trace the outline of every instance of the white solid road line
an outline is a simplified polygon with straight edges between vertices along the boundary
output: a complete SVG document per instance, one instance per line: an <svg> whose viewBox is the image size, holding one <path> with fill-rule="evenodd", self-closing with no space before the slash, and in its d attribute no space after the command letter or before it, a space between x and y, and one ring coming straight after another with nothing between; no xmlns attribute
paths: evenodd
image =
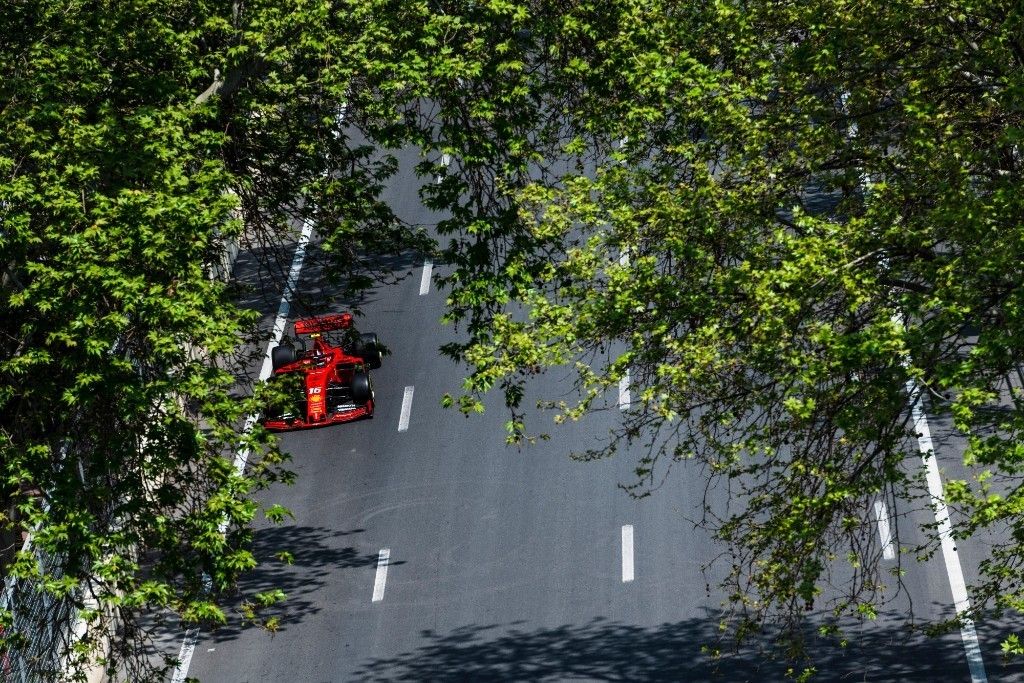
<svg viewBox="0 0 1024 683"><path fill-rule="evenodd" d="M273 336L267 347L259 376L259 381L264 381L269 377L272 370L272 349L280 343L290 310L290 294L296 289L307 247L311 238L313 228L312 224L307 222L300 233L293 259L272 332ZM200 632L198 628L187 629L178 658L178 664L172 674L170 683L184 683L188 672ZM236 471L240 472L244 470L250 453L248 449L243 448L236 453L234 464ZM259 415L254 414L248 416L243 427L243 433L250 431L258 419ZM218 526L221 533L226 532L226 520ZM204 585L209 581L209 577L204 577Z"/></svg>
<svg viewBox="0 0 1024 683"><path fill-rule="evenodd" d="M313 228L312 224L307 222L303 227L294 254L288 277L273 328L273 339L268 345L259 377L261 381L266 380L272 372L272 349L279 345L285 329L290 311L290 295L297 287L307 247L311 238Z"/></svg>
<svg viewBox="0 0 1024 683"><path fill-rule="evenodd" d="M627 368L625 375L620 379L618 388L619 392L618 404L620 410L625 410L630 408L631 402L631 396L629 387L630 383L630 374Z"/></svg>
<svg viewBox="0 0 1024 683"><path fill-rule="evenodd" d="M632 582L634 579L634 534L632 525L623 525L621 533L622 557L622 582Z"/></svg>
<svg viewBox="0 0 1024 683"><path fill-rule="evenodd" d="M883 558L887 560L891 560L895 559L895 550L891 530L889 512L885 501L881 500L876 500L874 504L874 509L882 545L883 554Z"/></svg>
<svg viewBox="0 0 1024 683"><path fill-rule="evenodd" d="M935 514L942 550L955 608L957 615L964 615L971 609L961 565L952 532L948 509L944 501L943 486L935 456L927 418L923 408L923 401L917 383L912 379L907 381L906 388L910 401L915 431L918 435L918 445L925 468L928 488ZM962 616L961 635L971 676L972 683L987 683L987 678L974 621Z"/></svg>
<svg viewBox="0 0 1024 683"><path fill-rule="evenodd" d="M379 602L383 600L390 556L390 549L384 548L379 551L379 553L372 598L372 602Z"/></svg>
<svg viewBox="0 0 1024 683"><path fill-rule="evenodd" d="M948 510L944 501L943 485L933 449L927 417L925 413L919 388L914 380L906 381L906 386L920 452L926 472L927 483L937 523L944 560L957 615L965 614L970 607L961 565L952 534ZM987 677L973 620L963 618L961 632L972 683L987 683ZM870 190L870 177L860 168L860 184L866 195ZM859 132L856 120L852 119L848 129L849 138L856 138ZM905 327L901 313L892 313L892 323ZM842 92L840 100L845 110L850 92ZM903 365L909 365L910 357L902 359Z"/></svg>
<svg viewBox="0 0 1024 683"><path fill-rule="evenodd" d="M404 390L403 398L399 421L398 430L400 433L408 430L411 411L411 407L414 390L414 386L406 386Z"/></svg>
<svg viewBox="0 0 1024 683"><path fill-rule="evenodd" d="M419 290L419 295L422 296L428 294L430 289L432 270L433 264L431 260L427 259L424 263L422 270L421 279Z"/></svg>

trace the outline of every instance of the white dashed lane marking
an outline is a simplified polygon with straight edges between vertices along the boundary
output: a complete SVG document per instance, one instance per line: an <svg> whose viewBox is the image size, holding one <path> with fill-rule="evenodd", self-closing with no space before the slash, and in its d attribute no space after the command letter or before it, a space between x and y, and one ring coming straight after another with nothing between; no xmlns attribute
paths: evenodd
<svg viewBox="0 0 1024 683"><path fill-rule="evenodd" d="M429 293L431 281L433 263L429 259L424 262L422 270L421 279L419 290L419 295L421 296Z"/></svg>
<svg viewBox="0 0 1024 683"><path fill-rule="evenodd" d="M372 602L379 602L383 600L390 557L390 549L384 548L379 551L378 561L375 578L372 598Z"/></svg>
<svg viewBox="0 0 1024 683"><path fill-rule="evenodd" d="M403 398L399 421L398 430L400 433L408 430L411 411L411 407L414 390L414 386L407 386L404 390Z"/></svg>
<svg viewBox="0 0 1024 683"><path fill-rule="evenodd" d="M632 582L634 579L634 534L632 525L623 525L621 532L622 558L622 582Z"/></svg>
<svg viewBox="0 0 1024 683"><path fill-rule="evenodd" d="M448 153L443 153L441 158L441 162L445 169L445 173L441 173L436 176L435 181L436 184L440 184L443 180L446 174L446 172L451 162L451 157Z"/></svg>
<svg viewBox="0 0 1024 683"><path fill-rule="evenodd" d="M877 500L874 504L874 509L882 545L883 554L883 558L887 560L891 560L895 559L895 552L890 523L890 518L888 508L885 502L881 500Z"/></svg>
<svg viewBox="0 0 1024 683"><path fill-rule="evenodd" d="M620 410L626 410L630 408L631 404L630 384L631 380L628 368L619 382L619 394L618 403ZM630 264L629 254L627 250L622 250L619 255L618 262L621 267L628 267ZM625 145L625 138L621 143Z"/></svg>

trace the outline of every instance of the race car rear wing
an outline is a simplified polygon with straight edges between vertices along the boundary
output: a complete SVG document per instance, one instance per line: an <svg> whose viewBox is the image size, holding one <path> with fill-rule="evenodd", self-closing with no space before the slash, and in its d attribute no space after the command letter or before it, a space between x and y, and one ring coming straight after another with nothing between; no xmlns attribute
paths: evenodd
<svg viewBox="0 0 1024 683"><path fill-rule="evenodd" d="M295 334L300 335L318 334L322 333L351 327L353 316L349 313L340 313L297 320L294 324Z"/></svg>

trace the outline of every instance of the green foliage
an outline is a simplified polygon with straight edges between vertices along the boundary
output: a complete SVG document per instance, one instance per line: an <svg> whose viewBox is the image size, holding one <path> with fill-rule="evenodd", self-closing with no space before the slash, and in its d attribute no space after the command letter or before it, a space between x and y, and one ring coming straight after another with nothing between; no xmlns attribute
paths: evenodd
<svg viewBox="0 0 1024 683"><path fill-rule="evenodd" d="M884 495L912 505L926 503L904 389L911 378L924 388L930 412L951 415L969 440L973 482L950 482L948 498L964 511L959 535L1006 525L1013 531L985 564L973 599L978 609L1020 609L1021 466L1022 403L1008 400L1007 380L1024 350L1021 298L1024 196L1020 191L1024 14L1014 3L856 3L828 0L784 6L774 3L520 2L518 15L504 4L445 3L449 48L434 59L478 60L455 79L435 78L431 108L416 120L434 151L452 153L459 163L440 184L422 190L426 203L449 212L450 319L465 327L470 339L446 350L472 367L464 398L446 397L445 404L475 411L480 393L500 387L513 414L507 425L513 442L529 438L522 405L523 384L544 367L576 369L578 402L553 404L557 423L601 407L628 369L635 403L613 435L613 446L643 444L634 493L644 495L678 459L697 459L713 476L707 521L732 551L727 587L735 608L738 638L757 630L744 625L776 622L791 654L800 655L804 612L818 601L839 557L845 557L846 590L824 607L833 615L871 617L885 600L879 546L863 542L873 500ZM925 529L932 541L914 552L926 557L936 550L934 529ZM502 48L478 55L477 41Z"/></svg>
<svg viewBox="0 0 1024 683"><path fill-rule="evenodd" d="M273 265L287 256L298 221L318 224L332 280L354 289L374 279L380 254L427 247L419 232L398 222L376 196L395 163L342 132L344 104L358 100L364 120L394 119L397 72L371 73L384 24L367 25L373 8L363 3L256 2L243 4L141 0L121 4L23 0L6 6L0 18L0 99L0 275L0 497L18 512L3 519L4 531L33 531L33 547L56 559L58 567L40 566L33 551L18 554L4 572L81 608L86 588L98 605L82 612L88 635L74 647L79 665L95 655L103 634L118 634L105 665L126 680L160 679L168 664L146 660L137 617L150 609L170 610L188 624L224 622L223 594L253 565L251 523L261 509L255 494L275 482L288 482L287 458L259 426L242 434L244 419L264 406L264 391L237 393L246 358L238 354L241 341L254 337L256 315L237 306L234 289L215 275L230 241L269 255L262 272L273 286L282 284ZM25 635L12 628L0 635L0 650L17 651ZM239 448L252 452L246 472L237 472L232 462ZM265 517L283 522L288 510L268 502Z"/></svg>
<svg viewBox="0 0 1024 683"><path fill-rule="evenodd" d="M800 656L803 619L838 565L852 588L824 607L834 616L873 616L884 599L878 547L864 544L862 525L875 498L921 499L905 386L919 383L933 412L948 413L970 440L971 481L949 483L948 498L962 510L961 536L1005 524L1012 541L994 548L974 597L979 609L1021 609L1022 402L1005 388L1024 347L1021 162L1024 16L1014 3L690 3L661 0L488 2L260 1L229 7L200 0L92 5L26 0L12 3L1 18L0 253L3 335L0 363L0 489L19 513L7 526L36 530L36 543L66 560L61 572L48 574L25 554L8 571L68 596L87 580L101 601L95 621L159 606L194 622L226 619L220 595L255 563L249 549L259 490L293 477L265 432L239 433L245 415L288 399L286 387L269 387L238 401L235 351L254 323L212 273L227 240L240 240L268 255L264 271L276 285L298 221L316 225L328 284L347 296L386 273L380 255L436 249L421 229L400 222L379 195L397 164L386 150L413 143L423 149L421 200L447 216L438 227L450 268L448 318L467 338L444 349L472 369L462 394L442 401L467 413L482 411L481 393L498 388L506 397L510 441L531 438L522 404L528 378L552 366L575 370L578 401L551 404L562 422L599 408L628 371L634 398L611 445L645 444L632 493L644 496L674 461L695 459L711 477L708 523L729 548L733 635L742 640L773 621L790 656ZM274 629L275 594L250 599L248 617ZM241 446L255 454L245 473L235 472L230 455ZM288 511L270 504L264 516L282 522ZM455 160L436 183L442 153ZM132 659L125 643L110 667Z"/></svg>

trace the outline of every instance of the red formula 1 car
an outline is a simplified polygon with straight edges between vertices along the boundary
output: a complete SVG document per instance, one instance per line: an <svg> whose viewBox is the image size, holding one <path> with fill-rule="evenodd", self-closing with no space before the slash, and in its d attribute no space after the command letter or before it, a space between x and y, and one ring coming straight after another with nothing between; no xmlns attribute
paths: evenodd
<svg viewBox="0 0 1024 683"><path fill-rule="evenodd" d="M371 333L357 334L352 327L352 314L343 313L298 320L294 326L296 336L307 336L312 342L312 348L297 349L288 343L272 349L273 381L284 383L286 400L283 405L271 406L264 426L273 431L284 431L322 426L372 416L374 408L374 397L369 370L381 367L382 351L376 335ZM339 332L335 339L325 338L330 332Z"/></svg>

